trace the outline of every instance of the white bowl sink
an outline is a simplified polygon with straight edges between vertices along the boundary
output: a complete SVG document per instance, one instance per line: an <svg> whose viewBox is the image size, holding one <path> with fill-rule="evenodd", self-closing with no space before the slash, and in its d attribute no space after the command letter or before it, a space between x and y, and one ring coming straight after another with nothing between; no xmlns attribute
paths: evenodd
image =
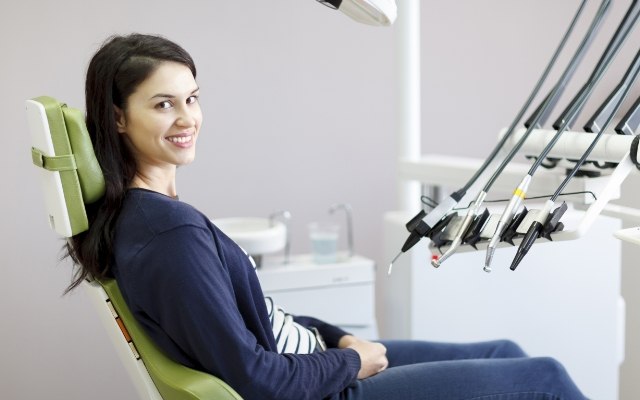
<svg viewBox="0 0 640 400"><path fill-rule="evenodd" d="M255 256L281 251L285 246L286 242L286 227L281 221L271 221L267 218L237 217L239 218L224 218L212 220L214 224L248 253Z"/></svg>

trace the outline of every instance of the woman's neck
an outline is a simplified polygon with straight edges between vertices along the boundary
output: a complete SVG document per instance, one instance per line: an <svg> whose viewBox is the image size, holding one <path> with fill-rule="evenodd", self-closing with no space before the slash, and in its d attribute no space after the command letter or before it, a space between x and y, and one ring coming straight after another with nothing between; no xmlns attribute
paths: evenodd
<svg viewBox="0 0 640 400"><path fill-rule="evenodd" d="M141 188L150 190L172 197L177 197L177 192L176 188L175 175L169 176L165 174L145 174L138 171L135 175L131 182L130 187L135 188Z"/></svg>

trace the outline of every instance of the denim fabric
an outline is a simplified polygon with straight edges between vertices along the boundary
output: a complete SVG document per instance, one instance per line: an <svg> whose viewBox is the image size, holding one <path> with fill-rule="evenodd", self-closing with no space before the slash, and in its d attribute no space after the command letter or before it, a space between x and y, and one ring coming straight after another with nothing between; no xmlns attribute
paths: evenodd
<svg viewBox="0 0 640 400"><path fill-rule="evenodd" d="M515 343L508 341L496 341L466 344L453 344L412 341L381 341L387 348L389 368L379 374L363 380L358 380L343 391L340 398L344 400L455 400L574 400L585 399L562 366L554 359L545 357L529 358Z"/></svg>

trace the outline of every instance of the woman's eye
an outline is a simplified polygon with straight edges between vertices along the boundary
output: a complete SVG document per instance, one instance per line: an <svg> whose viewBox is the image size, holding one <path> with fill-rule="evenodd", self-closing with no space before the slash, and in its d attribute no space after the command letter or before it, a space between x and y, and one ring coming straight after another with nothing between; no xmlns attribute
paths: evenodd
<svg viewBox="0 0 640 400"><path fill-rule="evenodd" d="M156 108L161 109L167 109L171 107L172 106L171 102L167 101L162 101L156 105Z"/></svg>
<svg viewBox="0 0 640 400"><path fill-rule="evenodd" d="M187 100L187 104L192 104L197 102L198 100L198 96L196 95L192 95L194 96L190 96Z"/></svg>

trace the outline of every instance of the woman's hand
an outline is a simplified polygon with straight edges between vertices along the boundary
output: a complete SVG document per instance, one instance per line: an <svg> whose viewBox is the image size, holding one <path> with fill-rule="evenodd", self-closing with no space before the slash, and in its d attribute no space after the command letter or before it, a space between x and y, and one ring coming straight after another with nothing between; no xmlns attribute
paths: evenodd
<svg viewBox="0 0 640 400"><path fill-rule="evenodd" d="M361 367L357 377L359 379L363 379L374 375L386 369L388 365L388 361L386 357L386 348L382 344L359 339L350 335L345 335L340 340L338 344L338 348L350 348L354 350L359 354L361 361Z"/></svg>

